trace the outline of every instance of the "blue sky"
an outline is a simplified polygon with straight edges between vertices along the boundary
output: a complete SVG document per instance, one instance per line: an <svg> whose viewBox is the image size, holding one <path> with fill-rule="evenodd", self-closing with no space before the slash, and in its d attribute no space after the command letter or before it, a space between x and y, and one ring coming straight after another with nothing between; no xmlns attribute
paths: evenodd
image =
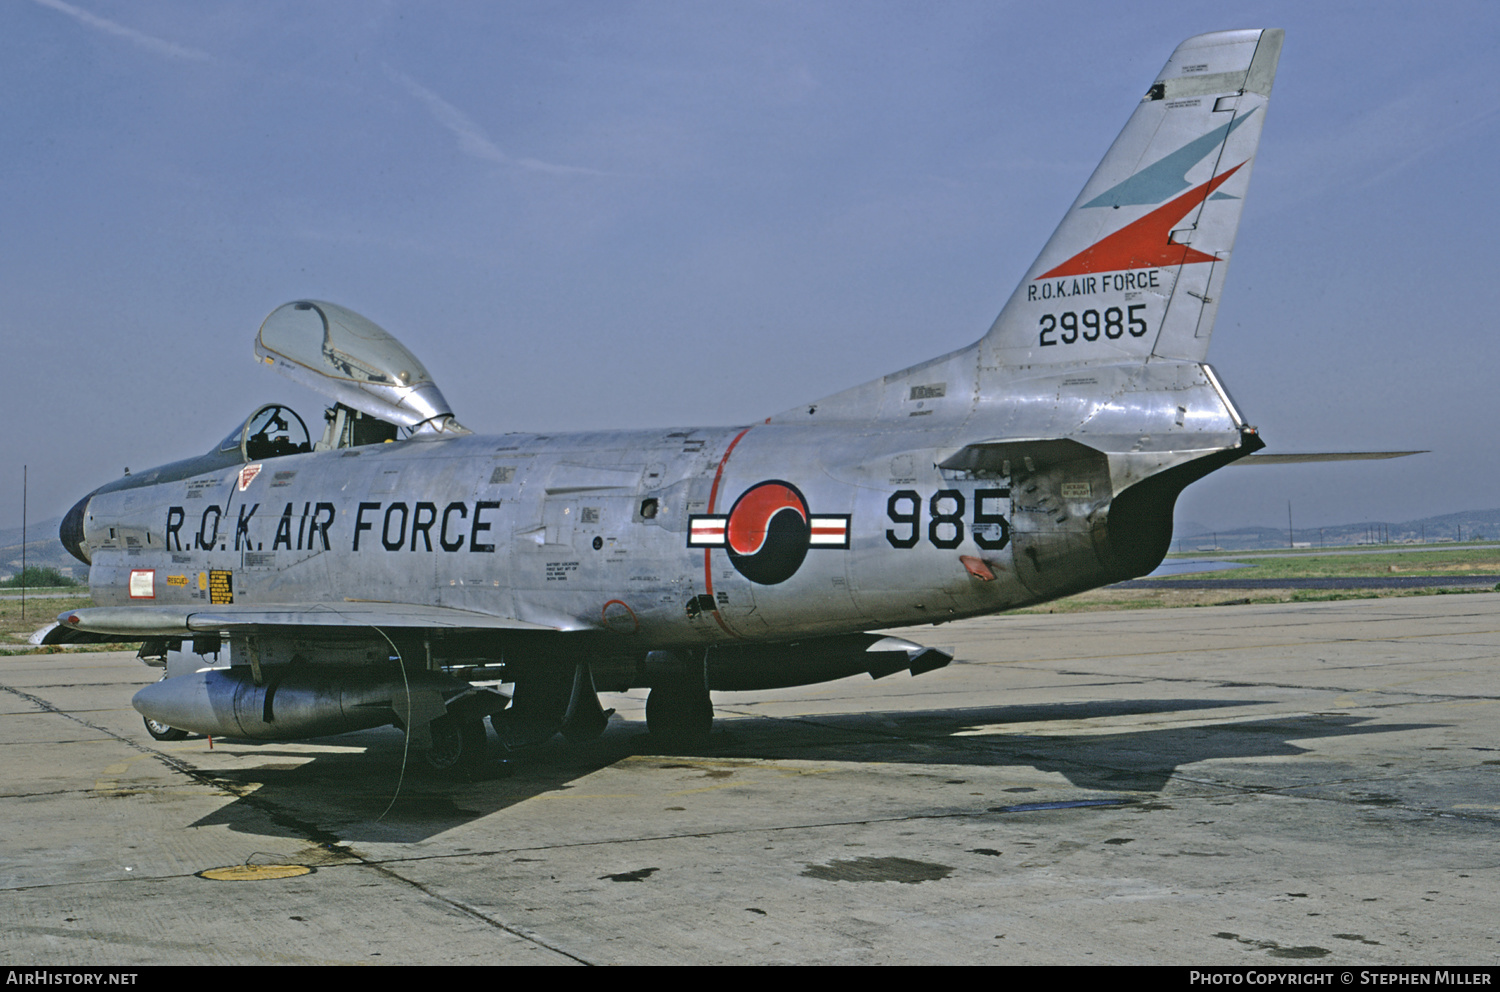
<svg viewBox="0 0 1500 992"><path fill-rule="evenodd" d="M256 365L250 343L263 316L288 299L325 298L364 313L402 338L432 371L463 423L480 431L745 424L971 342L985 331L1175 45L1194 33L1236 27L1285 27L1288 36L1209 358L1273 450L1434 449L1399 462L1224 470L1188 490L1178 516L1223 529L1242 523L1284 525L1290 499L1300 527L1500 506L1500 445L1495 436L1500 279L1497 275L1500 5L1489 3L983 3L949 2L255 3L4 0L0 27L0 327L18 425L0 438L0 522L19 523L22 464L30 465L31 518L50 516L117 474L205 451L258 403L281 398L314 420L320 399Z"/></svg>

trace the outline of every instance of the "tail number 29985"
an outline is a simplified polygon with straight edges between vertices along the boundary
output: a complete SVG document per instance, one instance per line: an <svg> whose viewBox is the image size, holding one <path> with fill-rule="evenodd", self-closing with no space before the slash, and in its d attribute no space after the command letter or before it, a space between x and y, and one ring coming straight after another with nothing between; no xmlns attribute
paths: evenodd
<svg viewBox="0 0 1500 992"><path fill-rule="evenodd" d="M1123 309L1111 306L1102 312L1093 309L1085 310L1080 314L1072 311L1064 312L1059 316L1051 313L1043 314L1039 320L1039 346L1053 346L1059 344L1071 344L1080 340L1095 341L1102 335L1108 339L1120 339L1127 331L1133 337L1144 337L1149 327L1140 312L1146 309L1147 304L1132 304Z"/></svg>

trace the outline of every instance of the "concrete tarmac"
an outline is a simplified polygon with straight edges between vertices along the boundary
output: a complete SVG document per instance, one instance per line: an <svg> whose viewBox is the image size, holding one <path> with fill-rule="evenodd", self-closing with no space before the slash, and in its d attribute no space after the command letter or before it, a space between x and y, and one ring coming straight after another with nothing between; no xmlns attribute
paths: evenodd
<svg viewBox="0 0 1500 992"><path fill-rule="evenodd" d="M513 777L445 784L402 769L403 736L391 728L296 744L151 740L128 699L156 674L125 653L0 657L0 900L0 962L17 965L248 964L1404 964L1500 964L1500 593L1334 602L998 617L906 632L923 643L956 648L958 661L937 672L753 694L719 694L712 746L687 753L661 753L643 729L643 693L604 699L620 710L595 744L544 746ZM238 865L307 867L295 876L216 881L198 873Z"/></svg>

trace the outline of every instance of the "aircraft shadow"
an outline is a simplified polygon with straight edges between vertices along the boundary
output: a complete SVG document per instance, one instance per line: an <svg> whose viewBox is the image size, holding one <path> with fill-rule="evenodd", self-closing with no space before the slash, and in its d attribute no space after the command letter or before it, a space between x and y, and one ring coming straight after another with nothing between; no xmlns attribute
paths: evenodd
<svg viewBox="0 0 1500 992"><path fill-rule="evenodd" d="M278 744L255 745L255 767L213 773L214 779L241 797L192 825L224 825L237 832L305 838L316 842L419 842L537 796L564 790L583 777L629 757L658 755L698 761L762 760L988 767L1017 766L1060 775L1077 788L1091 791L1158 793L1182 766L1215 759L1287 757L1310 753L1299 741L1420 729L1430 724L1372 724L1367 717L1311 714L1246 720L1240 715L1226 715L1225 722L1110 732L1012 732L1006 726L1040 724L1240 707L1256 704L1232 700L1178 699L1086 702L723 720L706 747L664 748L638 724L613 723L597 741L574 745L559 739L526 751L504 772L498 763L472 781L434 779L411 758L402 772L404 736L389 728L328 739L352 750L321 753L312 758ZM1269 788L1305 785L1288 771L1286 781L1266 783Z"/></svg>

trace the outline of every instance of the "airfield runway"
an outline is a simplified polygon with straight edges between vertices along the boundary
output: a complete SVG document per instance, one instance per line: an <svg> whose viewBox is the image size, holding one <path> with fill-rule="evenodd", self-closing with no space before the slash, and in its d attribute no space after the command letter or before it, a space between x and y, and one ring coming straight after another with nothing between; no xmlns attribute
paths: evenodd
<svg viewBox="0 0 1500 992"><path fill-rule="evenodd" d="M512 777L449 785L401 774L403 736L389 729L294 745L150 740L128 698L155 674L125 653L0 657L0 899L0 961L9 964L202 964L1127 963L1496 965L1500 955L1500 593L1353 601L999 617L907 633L958 654L946 670L758 694L721 694L712 747L663 755L644 732L642 694L605 699L619 710L603 738L589 746L548 745ZM249 880L216 880L199 873L247 864ZM273 864L311 869L286 878Z"/></svg>

